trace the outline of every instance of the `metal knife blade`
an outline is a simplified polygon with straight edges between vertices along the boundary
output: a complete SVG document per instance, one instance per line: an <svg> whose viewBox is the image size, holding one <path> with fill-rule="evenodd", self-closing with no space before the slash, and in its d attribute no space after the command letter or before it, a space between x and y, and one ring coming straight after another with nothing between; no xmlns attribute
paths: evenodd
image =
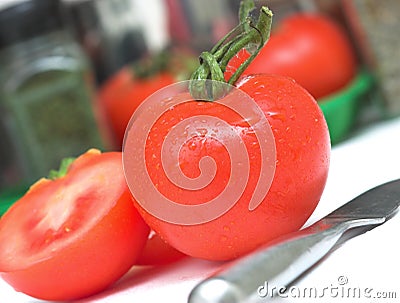
<svg viewBox="0 0 400 303"><path fill-rule="evenodd" d="M287 235L275 241L238 260L227 268L197 285L192 291L188 299L188 303L246 303L265 302L265 298L261 297L258 289L266 280L272 285L286 286L315 264L331 250L346 231L355 227L364 226L377 226L389 219L397 212L400 204L400 179L377 186L360 195L312 225L300 231Z"/></svg>
<svg viewBox="0 0 400 303"><path fill-rule="evenodd" d="M398 208L400 204L400 179L380 185L365 192L331 213L326 217L333 218L383 218L385 219L391 216Z"/></svg>

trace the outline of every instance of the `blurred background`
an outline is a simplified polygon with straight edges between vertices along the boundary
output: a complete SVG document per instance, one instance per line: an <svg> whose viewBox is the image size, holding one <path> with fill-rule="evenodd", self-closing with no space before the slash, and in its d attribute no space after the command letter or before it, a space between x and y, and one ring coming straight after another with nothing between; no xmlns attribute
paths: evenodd
<svg viewBox="0 0 400 303"><path fill-rule="evenodd" d="M102 150L121 150L124 130L136 106L154 91L174 82L188 78L198 63L197 58L201 51L208 50L238 23L239 0L5 0L0 0L0 211L37 179L46 175L50 169L57 168L62 157L77 156L93 146ZM333 22L344 36L355 59L343 67L350 76L343 85L316 97L327 119L333 145L339 144L368 124L400 115L399 81L400 71L398 27L400 21L400 1L394 0L377 1L371 0L258 0L256 5L266 5L274 11L273 35L281 35L280 43L276 42L280 54L289 54L287 48L291 49L293 61L303 62L299 69L312 71L311 63L296 56L301 53L301 44L285 43L292 39L289 34L285 39L283 24L292 16L304 13L316 14ZM329 77L329 68L318 62L320 66L312 81L317 82ZM271 55L267 66L275 66L273 60ZM326 31L325 40L334 40ZM320 48L313 51L320 54L325 51ZM315 26L308 34L316 34ZM337 58L333 51L329 58ZM318 48L323 42L314 43Z"/></svg>

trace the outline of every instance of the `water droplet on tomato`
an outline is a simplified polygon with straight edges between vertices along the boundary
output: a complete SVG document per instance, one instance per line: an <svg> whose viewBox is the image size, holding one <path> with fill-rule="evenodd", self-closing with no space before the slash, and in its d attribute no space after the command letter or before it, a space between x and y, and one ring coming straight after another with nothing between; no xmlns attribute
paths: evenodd
<svg viewBox="0 0 400 303"><path fill-rule="evenodd" d="M196 150L197 146L197 144L193 141L189 144L188 148L193 151Z"/></svg>
<svg viewBox="0 0 400 303"><path fill-rule="evenodd" d="M226 242L228 239L228 237L226 236L221 236L220 239L222 242Z"/></svg>
<svg viewBox="0 0 400 303"><path fill-rule="evenodd" d="M174 105L175 102L173 97L168 97L170 98L167 98L162 101L162 105L166 107L170 105Z"/></svg>
<svg viewBox="0 0 400 303"><path fill-rule="evenodd" d="M207 135L208 131L206 128L197 128L198 133L200 136L204 136Z"/></svg>
<svg viewBox="0 0 400 303"><path fill-rule="evenodd" d="M287 194L281 191L278 191L276 192L278 196L283 197L287 196L285 195Z"/></svg>
<svg viewBox="0 0 400 303"><path fill-rule="evenodd" d="M267 113L271 118L276 119L280 121L285 122L286 120L286 115L281 112L271 112L271 111Z"/></svg>

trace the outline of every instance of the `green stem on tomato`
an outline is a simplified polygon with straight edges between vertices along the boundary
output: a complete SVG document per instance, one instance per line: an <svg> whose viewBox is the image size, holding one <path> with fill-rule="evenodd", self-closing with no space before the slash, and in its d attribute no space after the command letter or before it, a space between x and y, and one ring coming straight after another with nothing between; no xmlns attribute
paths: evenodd
<svg viewBox="0 0 400 303"><path fill-rule="evenodd" d="M253 0L245 0L241 1L239 9L239 21L241 22L245 22L245 21L256 8L255 4Z"/></svg>
<svg viewBox="0 0 400 303"><path fill-rule="evenodd" d="M208 52L204 52L199 56L200 65L191 76L191 81L189 87L191 95L196 99L201 99L211 101L216 100L222 97L227 93L226 89L227 85L222 85L227 83L233 85L239 78L243 72L258 54L261 49L269 39L272 22L272 11L263 6L256 21L252 14L255 8L254 0L242 0L239 14L240 24L233 29L225 36ZM224 73L229 61L244 48L250 50L251 55L241 64L229 79L225 81Z"/></svg>

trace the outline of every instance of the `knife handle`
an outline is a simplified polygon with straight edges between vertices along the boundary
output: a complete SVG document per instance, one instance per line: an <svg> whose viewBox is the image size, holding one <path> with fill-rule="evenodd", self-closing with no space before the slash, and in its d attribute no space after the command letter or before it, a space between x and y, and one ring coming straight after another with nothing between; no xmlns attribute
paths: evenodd
<svg viewBox="0 0 400 303"><path fill-rule="evenodd" d="M270 291L278 291L285 287L317 262L332 249L344 232L352 227L373 224L368 218L362 220L342 222L338 224L328 225L323 221L298 232L293 233L287 236L276 245L264 247L239 260L224 270L198 284L192 291L189 297L188 303L224 303L265 302L266 297L274 295Z"/></svg>

